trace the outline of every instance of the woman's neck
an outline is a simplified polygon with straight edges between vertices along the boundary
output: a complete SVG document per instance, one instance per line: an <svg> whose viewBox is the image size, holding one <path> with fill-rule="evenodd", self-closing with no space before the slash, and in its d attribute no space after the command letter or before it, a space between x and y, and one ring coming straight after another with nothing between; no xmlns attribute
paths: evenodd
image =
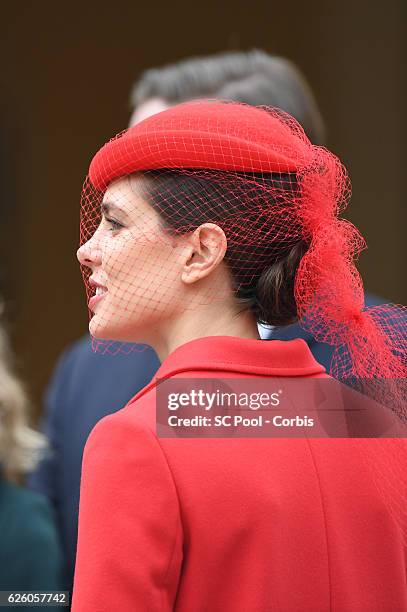
<svg viewBox="0 0 407 612"><path fill-rule="evenodd" d="M212 336L233 336L245 338L260 339L256 321L251 311L237 312L232 308L226 308L221 304L216 302L207 306L203 306L182 312L175 320L167 321L163 329L159 330L149 342L153 347L162 361L179 346L198 338Z"/></svg>

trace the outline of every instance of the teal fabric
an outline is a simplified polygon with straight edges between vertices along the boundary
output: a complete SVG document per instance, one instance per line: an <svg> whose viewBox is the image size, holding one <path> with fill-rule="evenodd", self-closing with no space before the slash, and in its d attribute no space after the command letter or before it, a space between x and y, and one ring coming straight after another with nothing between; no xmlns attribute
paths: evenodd
<svg viewBox="0 0 407 612"><path fill-rule="evenodd" d="M60 543L56 528L52 509L48 501L40 494L10 483L0 477L0 590L7 591L37 591L64 590L66 586L66 580ZM0 607L0 611L23 610L33 612L33 610L68 610L68 607L28 606Z"/></svg>

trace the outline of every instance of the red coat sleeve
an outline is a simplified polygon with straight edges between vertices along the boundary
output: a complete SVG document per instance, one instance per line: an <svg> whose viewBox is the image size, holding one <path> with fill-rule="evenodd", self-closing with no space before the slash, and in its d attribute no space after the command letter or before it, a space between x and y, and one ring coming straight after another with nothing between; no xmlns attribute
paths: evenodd
<svg viewBox="0 0 407 612"><path fill-rule="evenodd" d="M117 413L101 420L92 431L85 448L82 469L77 553L73 597L73 612L111 612L116 609L125 612L146 611L150 612L172 610L176 594L182 558L182 531L177 494L167 462L156 437L150 430L127 420L123 414Z"/></svg>

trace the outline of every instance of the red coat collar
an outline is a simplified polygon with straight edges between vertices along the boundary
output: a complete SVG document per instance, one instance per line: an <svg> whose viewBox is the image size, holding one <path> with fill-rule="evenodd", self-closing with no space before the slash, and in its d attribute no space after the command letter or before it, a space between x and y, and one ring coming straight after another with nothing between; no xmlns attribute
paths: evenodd
<svg viewBox="0 0 407 612"><path fill-rule="evenodd" d="M311 376L325 372L325 368L315 360L306 342L301 339L286 341L275 340L269 341L242 338L230 336L210 336L193 340L179 347L170 354L162 364L156 374L155 379L134 397L131 402L135 400L156 384L156 380L170 377L182 373L202 371L213 372L219 371L245 375L262 376Z"/></svg>
<svg viewBox="0 0 407 612"><path fill-rule="evenodd" d="M209 370L269 376L274 375L283 375L292 376L307 375L324 372L324 367L315 360L305 341L299 339L291 341L266 341L228 336L211 336L197 339L184 344L171 353L163 363L156 374L156 378L166 378L179 372Z"/></svg>

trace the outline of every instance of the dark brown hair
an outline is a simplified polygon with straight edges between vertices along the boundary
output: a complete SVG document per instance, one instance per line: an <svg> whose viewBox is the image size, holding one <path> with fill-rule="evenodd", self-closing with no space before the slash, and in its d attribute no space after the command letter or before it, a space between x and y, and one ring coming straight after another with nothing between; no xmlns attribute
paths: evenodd
<svg viewBox="0 0 407 612"><path fill-rule="evenodd" d="M197 170L178 171L163 169L144 173L142 185L143 196L160 216L163 229L173 235L189 233L205 222L218 223L224 230L229 243L224 260L229 267L236 292L237 300L243 311L250 308L259 323L279 326L288 325L297 319L297 311L294 296L294 284L297 267L308 246L302 239L300 226L290 242L279 243L267 226L267 208L287 206L287 201L294 198L298 188L295 174L274 174L262 175L250 173L225 173ZM241 227L246 231L249 226L258 237L256 244L244 245L242 241L232 239ZM256 204L255 215L253 205L254 200ZM272 201L270 196L271 190L274 195Z"/></svg>

